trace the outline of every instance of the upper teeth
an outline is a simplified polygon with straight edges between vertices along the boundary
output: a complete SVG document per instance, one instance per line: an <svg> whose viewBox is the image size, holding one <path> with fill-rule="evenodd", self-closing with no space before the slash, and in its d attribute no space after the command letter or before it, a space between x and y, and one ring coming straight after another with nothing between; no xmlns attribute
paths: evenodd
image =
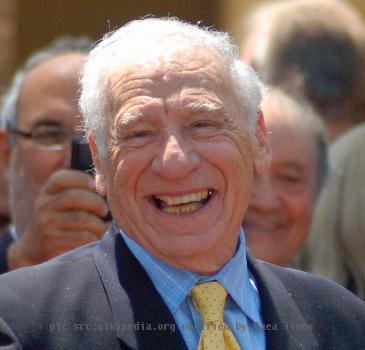
<svg viewBox="0 0 365 350"><path fill-rule="evenodd" d="M156 198L160 200L165 202L168 205L175 205L193 202L197 202L207 198L209 193L207 189L203 191L197 192L184 195L180 196L156 196Z"/></svg>

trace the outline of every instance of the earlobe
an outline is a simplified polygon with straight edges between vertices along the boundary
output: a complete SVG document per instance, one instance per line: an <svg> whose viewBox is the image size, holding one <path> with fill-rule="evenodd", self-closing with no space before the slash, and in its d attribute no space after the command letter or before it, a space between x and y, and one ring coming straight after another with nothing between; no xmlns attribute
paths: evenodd
<svg viewBox="0 0 365 350"><path fill-rule="evenodd" d="M88 141L92 156L95 169L95 175L96 189L98 193L102 196L106 196L106 191L105 182L103 174L103 166L102 161L99 157L97 146L95 141L95 137L91 132L88 136Z"/></svg>
<svg viewBox="0 0 365 350"><path fill-rule="evenodd" d="M267 131L262 111L259 111L257 118L257 126L254 143L253 147L254 147L253 153L254 159L254 170L256 174L261 174L268 170L270 166L271 162L271 148L269 144L269 140L267 135Z"/></svg>
<svg viewBox="0 0 365 350"><path fill-rule="evenodd" d="M96 189L99 194L103 197L104 197L107 195L105 185L104 176L97 172L95 174Z"/></svg>

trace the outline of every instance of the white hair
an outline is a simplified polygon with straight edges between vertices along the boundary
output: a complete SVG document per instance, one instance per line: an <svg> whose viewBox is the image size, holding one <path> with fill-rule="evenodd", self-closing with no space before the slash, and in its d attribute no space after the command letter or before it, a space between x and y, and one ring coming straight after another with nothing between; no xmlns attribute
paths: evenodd
<svg viewBox="0 0 365 350"><path fill-rule="evenodd" d="M207 49L217 56L227 70L226 74L232 90L246 123L248 132L252 134L256 131L257 116L262 96L262 85L254 70L239 59L238 49L227 33L215 31L209 28L203 28L183 22L175 18L148 18L130 22L112 33L107 34L99 44L92 50L84 67L81 82L81 96L79 101L80 109L85 121L86 130L96 135L96 140L100 153L105 146L105 139L107 125L107 121L114 116L112 108L113 104L109 89L109 79L113 72L132 67L141 67L167 60L176 54L183 55L187 50L198 49L196 50Z"/></svg>

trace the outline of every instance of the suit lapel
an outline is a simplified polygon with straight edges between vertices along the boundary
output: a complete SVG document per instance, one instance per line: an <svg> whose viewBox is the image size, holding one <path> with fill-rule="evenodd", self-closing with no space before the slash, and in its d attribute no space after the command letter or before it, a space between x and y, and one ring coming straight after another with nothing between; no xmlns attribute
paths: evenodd
<svg viewBox="0 0 365 350"><path fill-rule="evenodd" d="M115 323L117 337L131 348L136 349L186 349L186 346L171 314L144 270L126 246L123 239L118 233L118 228L113 224L100 243L94 254L94 259L105 288L109 300ZM267 348L304 349L308 350L317 348L318 345L311 329L305 327L306 322L287 289L269 267L264 264L258 262L248 253L248 266L254 277L259 291L262 314L265 326ZM165 330L160 329L165 326Z"/></svg>
<svg viewBox="0 0 365 350"><path fill-rule="evenodd" d="M0 237L0 275L9 271L7 263L7 251L10 244L12 243L13 239L10 233L10 226L8 225L2 232L1 230Z"/></svg>
<svg viewBox="0 0 365 350"><path fill-rule="evenodd" d="M146 273L127 247L121 235L117 235L117 260L120 267L119 274L120 281L129 296L134 312L136 325L140 325L136 331L138 342L138 349L187 349L180 332L169 310L159 294L154 287L151 281Z"/></svg>
<svg viewBox="0 0 365 350"><path fill-rule="evenodd" d="M116 228L114 223L102 239L94 252L94 259L108 298L113 316L117 338L133 349L137 349L137 340L133 329L127 327L129 325L133 325L134 323L133 313L129 298L126 292L122 287L119 281L118 276L117 262L115 254L116 249L115 244Z"/></svg>
<svg viewBox="0 0 365 350"><path fill-rule="evenodd" d="M131 330L118 331L117 336L133 348L144 349L186 349L186 345L176 324L169 310L144 270L127 247L120 234L118 234L118 229L114 224L103 239L104 242L96 257L98 268L107 292L116 324L126 324L131 326ZM123 310L121 310L121 305L124 305Z"/></svg>
<svg viewBox="0 0 365 350"><path fill-rule="evenodd" d="M265 327L266 341L268 349L302 349L309 350L318 348L318 344L315 338L310 325L307 324L300 311L296 305L289 291L267 265L259 262L248 252L247 256L249 268L253 275L259 292L262 314Z"/></svg>

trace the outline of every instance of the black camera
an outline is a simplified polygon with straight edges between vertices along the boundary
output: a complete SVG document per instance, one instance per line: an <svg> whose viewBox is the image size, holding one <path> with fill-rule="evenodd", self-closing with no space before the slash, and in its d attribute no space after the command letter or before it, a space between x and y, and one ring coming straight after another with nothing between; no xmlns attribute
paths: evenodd
<svg viewBox="0 0 365 350"><path fill-rule="evenodd" d="M77 138L72 140L71 161L71 168L87 172L94 175L94 169L91 152L87 140L84 138Z"/></svg>
<svg viewBox="0 0 365 350"><path fill-rule="evenodd" d="M77 138L72 140L71 157L71 168L74 169L84 171L88 173L93 175L95 174L92 157L90 149L87 140L84 138ZM107 215L103 219L107 221L113 220L110 211L109 211Z"/></svg>

